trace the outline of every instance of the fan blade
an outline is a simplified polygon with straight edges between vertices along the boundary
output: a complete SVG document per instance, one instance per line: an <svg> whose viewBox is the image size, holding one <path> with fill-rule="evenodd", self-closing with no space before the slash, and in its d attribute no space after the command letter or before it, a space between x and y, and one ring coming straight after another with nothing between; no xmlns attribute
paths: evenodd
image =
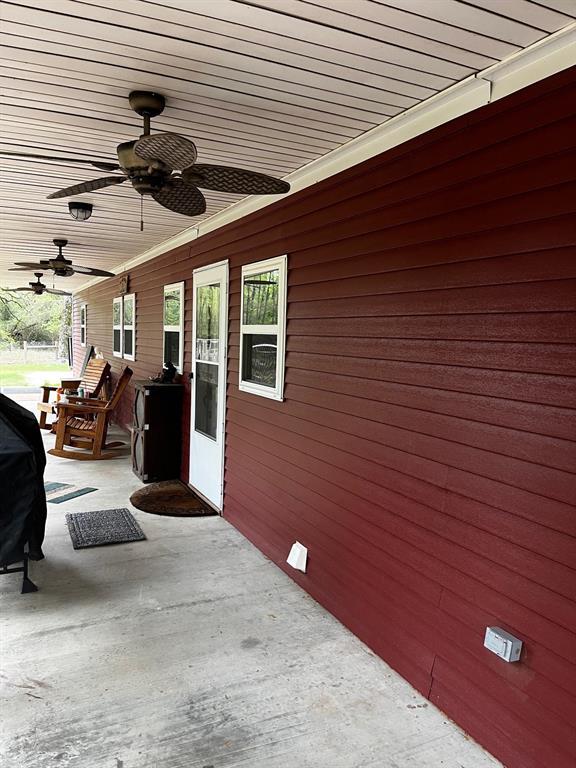
<svg viewBox="0 0 576 768"><path fill-rule="evenodd" d="M157 201L162 206L172 211L189 216L195 216L204 213L206 209L206 202L201 192L195 186L188 184L180 178L174 178L169 180L165 186L158 192L152 194L153 199Z"/></svg>
<svg viewBox="0 0 576 768"><path fill-rule="evenodd" d="M47 196L47 199L55 199L72 196L97 190L106 187L122 183L127 180L125 176L116 176L114 177L105 177L76 184L58 191Z"/></svg>
<svg viewBox="0 0 576 768"><path fill-rule="evenodd" d="M11 151L5 151L0 149L0 156L17 157L30 158L49 161L50 162L63 162L80 164L92 166L105 171L112 171L119 170L120 166L116 163L83 159L64 157L51 156L28 153L23 153Z"/></svg>
<svg viewBox="0 0 576 768"><path fill-rule="evenodd" d="M56 289L44 288L44 292L49 294L67 296L71 296L72 294L68 292Z"/></svg>
<svg viewBox="0 0 576 768"><path fill-rule="evenodd" d="M90 161L90 165L100 170L107 171L112 171L121 170L120 166L116 163L110 163L102 161Z"/></svg>
<svg viewBox="0 0 576 768"><path fill-rule="evenodd" d="M58 269L62 270L66 269L70 274L60 276L68 276L77 273L103 277L110 277L115 276L114 273L95 268L77 265L75 265L70 262L66 262ZM7 271L47 271L55 269L53 265L49 263L17 263L17 266Z"/></svg>
<svg viewBox="0 0 576 768"><path fill-rule="evenodd" d="M281 194L290 191L290 183L261 173L248 170L225 166L198 164L185 169L182 177L187 181L200 187L217 191L242 194Z"/></svg>
<svg viewBox="0 0 576 768"><path fill-rule="evenodd" d="M110 277L115 276L115 274L107 271L95 268L87 267L73 264L72 267L75 273L90 275L95 276Z"/></svg>
<svg viewBox="0 0 576 768"><path fill-rule="evenodd" d="M144 159L151 161L160 160L173 170L182 170L193 164L197 157L197 149L193 142L175 133L163 133L140 137L134 147L135 154Z"/></svg>
<svg viewBox="0 0 576 768"><path fill-rule="evenodd" d="M28 271L35 270L40 271L47 270L51 269L49 262L39 263L23 262L16 263L16 268L11 268L7 271Z"/></svg>
<svg viewBox="0 0 576 768"><path fill-rule="evenodd" d="M26 287L18 287L20 288L8 289L7 290L12 292L29 291L33 291L34 289Z"/></svg>

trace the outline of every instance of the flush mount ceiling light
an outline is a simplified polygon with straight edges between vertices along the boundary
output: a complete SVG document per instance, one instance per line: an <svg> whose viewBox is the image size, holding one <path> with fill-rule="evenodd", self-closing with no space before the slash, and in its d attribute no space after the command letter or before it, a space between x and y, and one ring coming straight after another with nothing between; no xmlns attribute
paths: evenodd
<svg viewBox="0 0 576 768"><path fill-rule="evenodd" d="M93 205L89 203L86 203L78 201L71 201L68 205L69 211L71 216L75 219L81 221L87 220L91 217L93 209Z"/></svg>

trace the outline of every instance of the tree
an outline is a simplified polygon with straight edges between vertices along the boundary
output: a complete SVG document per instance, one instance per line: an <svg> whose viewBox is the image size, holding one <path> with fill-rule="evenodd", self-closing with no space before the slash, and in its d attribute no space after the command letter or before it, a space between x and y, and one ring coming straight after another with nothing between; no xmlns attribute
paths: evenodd
<svg viewBox="0 0 576 768"><path fill-rule="evenodd" d="M69 353L68 348L68 340L71 336L72 330L72 296L63 297L63 303L64 305L60 316L60 320L58 336L58 358L63 359L67 358Z"/></svg>
<svg viewBox="0 0 576 768"><path fill-rule="evenodd" d="M70 317L71 313L65 301L68 297L55 296L48 294L37 296L31 293L16 294L2 289L0 293L0 341L19 343L23 341L34 342L55 343L62 334L62 326L66 328L69 336L71 326Z"/></svg>

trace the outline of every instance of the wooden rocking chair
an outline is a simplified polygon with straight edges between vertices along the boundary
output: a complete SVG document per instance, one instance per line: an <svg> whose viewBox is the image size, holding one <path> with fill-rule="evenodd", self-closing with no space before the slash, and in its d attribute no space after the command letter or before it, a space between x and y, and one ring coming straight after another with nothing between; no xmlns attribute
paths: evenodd
<svg viewBox="0 0 576 768"><path fill-rule="evenodd" d="M69 403L61 403L57 405L58 416L56 428L56 440L55 447L48 451L52 456L82 460L98 460L112 458L119 455L118 451L110 450L124 445L123 442L106 443L108 425L110 417L117 405L133 373L131 369L126 366L119 379L109 401L101 401L88 398L71 398ZM64 446L71 446L84 450L67 450Z"/></svg>
<svg viewBox="0 0 576 768"><path fill-rule="evenodd" d="M104 360L92 358L88 361L83 375L81 379L70 379L62 380L61 385L63 388L76 390L80 385L86 390L86 397L95 398L101 397L102 392L107 383L110 372L110 364ZM50 393L56 391L56 386L42 386L43 394L42 402L37 403L37 408L40 412L40 417L39 422L42 429L52 429L53 424L46 422L47 415L56 413L56 403L50 400Z"/></svg>

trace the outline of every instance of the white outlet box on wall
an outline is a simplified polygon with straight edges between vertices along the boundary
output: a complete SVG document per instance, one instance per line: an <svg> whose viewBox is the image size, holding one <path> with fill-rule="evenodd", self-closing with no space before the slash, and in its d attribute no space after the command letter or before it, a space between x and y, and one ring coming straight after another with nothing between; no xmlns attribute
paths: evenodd
<svg viewBox="0 0 576 768"><path fill-rule="evenodd" d="M484 646L489 650L501 658L508 662L514 662L519 660L522 648L522 641L512 635L499 627L487 627L484 642Z"/></svg>

